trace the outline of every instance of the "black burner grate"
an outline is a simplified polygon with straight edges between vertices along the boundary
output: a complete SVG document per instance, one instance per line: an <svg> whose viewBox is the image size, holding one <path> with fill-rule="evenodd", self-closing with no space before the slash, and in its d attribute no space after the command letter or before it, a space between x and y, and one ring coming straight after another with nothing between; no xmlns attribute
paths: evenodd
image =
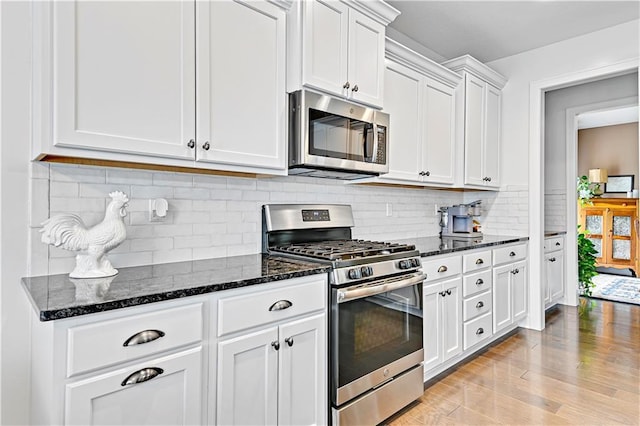
<svg viewBox="0 0 640 426"><path fill-rule="evenodd" d="M293 254L326 260L345 260L375 256L415 250L415 246L403 244L361 240L332 240L308 243L299 243L270 247L271 251Z"/></svg>

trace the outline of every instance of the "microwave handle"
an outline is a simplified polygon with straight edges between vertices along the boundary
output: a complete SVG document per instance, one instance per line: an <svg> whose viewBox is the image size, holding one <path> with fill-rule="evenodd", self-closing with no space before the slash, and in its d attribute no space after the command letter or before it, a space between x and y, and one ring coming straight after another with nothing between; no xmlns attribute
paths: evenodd
<svg viewBox="0 0 640 426"><path fill-rule="evenodd" d="M426 274L422 273L418 273L413 275L409 278L397 281L383 280L379 283L372 283L372 285L364 286L356 286L349 288L341 289L337 290L337 302L340 303L362 298L394 290L405 287L407 287L422 283L426 278Z"/></svg>

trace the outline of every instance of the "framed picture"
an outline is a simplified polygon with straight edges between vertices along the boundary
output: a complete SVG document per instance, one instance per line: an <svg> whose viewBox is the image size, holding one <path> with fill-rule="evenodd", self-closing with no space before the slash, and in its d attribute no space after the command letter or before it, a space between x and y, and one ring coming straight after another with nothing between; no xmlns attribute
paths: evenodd
<svg viewBox="0 0 640 426"><path fill-rule="evenodd" d="M617 175L613 176L608 176L608 182L604 184L604 193L625 193L633 190L634 186L634 175Z"/></svg>

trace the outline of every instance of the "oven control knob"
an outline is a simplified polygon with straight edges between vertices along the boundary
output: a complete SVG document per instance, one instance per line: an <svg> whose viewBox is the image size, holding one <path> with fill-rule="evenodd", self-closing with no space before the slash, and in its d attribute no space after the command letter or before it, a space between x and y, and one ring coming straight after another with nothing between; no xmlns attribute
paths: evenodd
<svg viewBox="0 0 640 426"><path fill-rule="evenodd" d="M357 268L353 269L350 269L348 272L348 278L351 279L360 279L361 277L361 270Z"/></svg>
<svg viewBox="0 0 640 426"><path fill-rule="evenodd" d="M370 266L363 266L361 269L361 275L363 278L367 277L371 277L373 274L373 268Z"/></svg>
<svg viewBox="0 0 640 426"><path fill-rule="evenodd" d="M412 268L412 263L410 259L405 259L407 260L401 260L398 264L399 269L408 269Z"/></svg>
<svg viewBox="0 0 640 426"><path fill-rule="evenodd" d="M419 259L418 258L414 258L410 260L413 267L420 267L421 265L421 263Z"/></svg>

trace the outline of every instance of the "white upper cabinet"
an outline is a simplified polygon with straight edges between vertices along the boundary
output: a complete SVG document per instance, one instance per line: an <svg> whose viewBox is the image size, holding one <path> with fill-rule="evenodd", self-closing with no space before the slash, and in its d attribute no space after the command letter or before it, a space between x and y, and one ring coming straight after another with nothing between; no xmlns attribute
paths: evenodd
<svg viewBox="0 0 640 426"><path fill-rule="evenodd" d="M194 156L186 144L195 137L195 92L193 3L179 2L53 2L53 85L54 89L53 128L53 145L57 147L74 147L85 149L148 154L179 158L188 158Z"/></svg>
<svg viewBox="0 0 640 426"><path fill-rule="evenodd" d="M462 79L457 74L423 57L391 40L387 40L386 49L387 61L385 77L385 111L390 115L389 146L389 173L381 177L381 181L404 181L398 183L432 184L449 187L455 183L457 150L455 135L455 112L456 104L455 89Z"/></svg>
<svg viewBox="0 0 640 426"><path fill-rule="evenodd" d="M224 0L212 2L147 1L89 2L84 1L40 2L34 7L34 158L43 159L50 155L113 161L255 173L286 174L286 10L281 8L286 2Z"/></svg>
<svg viewBox="0 0 640 426"><path fill-rule="evenodd" d="M214 1L210 2L198 2L196 11L198 48L196 56L197 122L196 161L220 163L242 166L247 164L265 168L282 169L286 168L286 90L285 85L286 11L268 2Z"/></svg>
<svg viewBox="0 0 640 426"><path fill-rule="evenodd" d="M400 13L381 0L366 2L343 2L335 0L312 0L294 2L288 25L289 38L288 43L289 63L287 89L292 92L305 86L376 107L382 107L384 86L384 63L385 27Z"/></svg>
<svg viewBox="0 0 640 426"><path fill-rule="evenodd" d="M457 120L458 124L458 133L464 147L464 184L469 187L478 188L496 189L500 187L500 144L501 122L501 91L507 79L469 55L460 57L444 62L443 65L461 74L464 78L464 84L459 92L458 100L465 108L458 108Z"/></svg>

